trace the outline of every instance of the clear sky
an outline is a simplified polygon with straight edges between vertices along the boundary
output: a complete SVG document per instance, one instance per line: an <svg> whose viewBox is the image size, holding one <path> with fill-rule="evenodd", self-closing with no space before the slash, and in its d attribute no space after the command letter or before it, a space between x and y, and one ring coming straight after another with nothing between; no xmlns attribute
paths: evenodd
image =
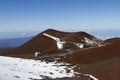
<svg viewBox="0 0 120 80"><path fill-rule="evenodd" d="M29 31L44 30L48 28L52 28L62 30L72 30L91 29L120 29L120 0L0 0L0 31Z"/></svg>

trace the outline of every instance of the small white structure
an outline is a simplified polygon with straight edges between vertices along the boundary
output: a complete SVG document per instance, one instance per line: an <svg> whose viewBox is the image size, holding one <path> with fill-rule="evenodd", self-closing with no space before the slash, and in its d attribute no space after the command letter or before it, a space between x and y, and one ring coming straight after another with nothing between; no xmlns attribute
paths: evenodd
<svg viewBox="0 0 120 80"><path fill-rule="evenodd" d="M41 56L41 53L39 52L35 52L35 57L37 57Z"/></svg>

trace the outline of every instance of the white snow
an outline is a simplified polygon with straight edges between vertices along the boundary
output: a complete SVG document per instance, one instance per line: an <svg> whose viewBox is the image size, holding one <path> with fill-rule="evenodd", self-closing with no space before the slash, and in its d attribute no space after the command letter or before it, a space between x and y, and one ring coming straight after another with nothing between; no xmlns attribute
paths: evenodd
<svg viewBox="0 0 120 80"><path fill-rule="evenodd" d="M44 61L38 60L26 59L18 58L6 57L0 56L0 80L27 80L40 79L38 80L42 79L46 79L44 77L57 78L68 77L72 77L76 75L74 74L82 74L77 72L76 73L73 69L77 66L75 65L76 66L71 66L67 67L67 65L71 65L69 63L65 63L65 62L58 63L54 61L55 62L50 62L48 63ZM83 74L84 76L88 76L92 78L94 80L99 80L93 76L89 74ZM69 72L66 71L69 70Z"/></svg>
<svg viewBox="0 0 120 80"><path fill-rule="evenodd" d="M94 42L94 41L89 39L85 37L84 38L86 43L91 44L95 43Z"/></svg>
<svg viewBox="0 0 120 80"><path fill-rule="evenodd" d="M78 44L76 45L80 48L84 48L84 45L82 44Z"/></svg>
<svg viewBox="0 0 120 80"><path fill-rule="evenodd" d="M88 74L84 74L84 76L88 76L92 78L94 80L99 80L96 78L92 75Z"/></svg>
<svg viewBox="0 0 120 80"><path fill-rule="evenodd" d="M95 80L99 80L98 79L94 77L94 76L89 74L90 77Z"/></svg>
<svg viewBox="0 0 120 80"><path fill-rule="evenodd" d="M24 80L43 79L42 75L43 76L46 76L51 78L55 78L70 77L74 76L74 72L69 66L69 68L66 66L59 66L62 64L67 64L67 65L70 63L62 63L50 62L48 63L44 61L43 62L39 60L26 59L18 58L6 57L0 56L0 80ZM67 69L71 71L69 73L65 70Z"/></svg>
<svg viewBox="0 0 120 80"><path fill-rule="evenodd" d="M58 50L59 49L63 49L64 47L64 43L66 42L61 42L60 39L54 36L44 33L42 34L56 41L57 43Z"/></svg>
<svg viewBox="0 0 120 80"><path fill-rule="evenodd" d="M57 42L57 45L58 49L63 49L64 47L64 43L60 42Z"/></svg>
<svg viewBox="0 0 120 80"><path fill-rule="evenodd" d="M97 44L95 45L102 46L98 43L97 43L96 39L91 40L88 38L84 37L86 43L92 45Z"/></svg>
<svg viewBox="0 0 120 80"><path fill-rule="evenodd" d="M95 44L99 46L99 47L104 46L99 42L97 40L101 41L99 40L101 39L96 38L94 39L93 37L93 40L91 40L88 38L84 37L85 41L87 44L92 44L90 45L94 44L93 45Z"/></svg>
<svg viewBox="0 0 120 80"><path fill-rule="evenodd" d="M60 41L60 39L54 36L44 33L42 34L54 40L59 41Z"/></svg>

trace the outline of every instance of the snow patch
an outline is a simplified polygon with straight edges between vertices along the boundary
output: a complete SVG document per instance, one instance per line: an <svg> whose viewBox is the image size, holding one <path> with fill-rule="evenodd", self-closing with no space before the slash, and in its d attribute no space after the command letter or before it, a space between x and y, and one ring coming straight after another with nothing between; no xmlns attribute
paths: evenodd
<svg viewBox="0 0 120 80"><path fill-rule="evenodd" d="M92 44L94 43L95 42L85 37L84 38L86 43L91 44Z"/></svg>
<svg viewBox="0 0 120 80"><path fill-rule="evenodd" d="M94 80L99 80L96 78L92 75L88 74L84 74L84 76L88 76Z"/></svg>
<svg viewBox="0 0 120 80"><path fill-rule="evenodd" d="M100 47L104 45L100 42L101 40L97 38L94 39L93 37L93 40L91 40L88 38L84 37L86 43L92 45L98 45L96 46Z"/></svg>
<svg viewBox="0 0 120 80"><path fill-rule="evenodd" d="M51 78L55 78L70 77L74 76L74 71L69 67L62 65L64 66L61 66L59 65L66 64L68 65L70 63L60 63L52 62L48 63L44 61L43 62L39 60L25 59L18 58L6 57L0 56L0 79L3 80L24 80L43 79L43 76L46 76ZM67 72L67 70L65 69L69 69L70 71L71 72Z"/></svg>
<svg viewBox="0 0 120 80"><path fill-rule="evenodd" d="M60 41L60 39L54 36L44 33L42 34L56 41Z"/></svg>
<svg viewBox="0 0 120 80"><path fill-rule="evenodd" d="M80 48L84 48L84 44L78 44L75 46L78 46Z"/></svg>
<svg viewBox="0 0 120 80"><path fill-rule="evenodd" d="M58 49L63 49L64 48L64 44L61 42L57 42L57 45Z"/></svg>
<svg viewBox="0 0 120 80"><path fill-rule="evenodd" d="M64 43L66 42L61 42L60 39L54 36L44 33L42 34L56 41L57 43L58 50L59 49L63 49L64 47Z"/></svg>

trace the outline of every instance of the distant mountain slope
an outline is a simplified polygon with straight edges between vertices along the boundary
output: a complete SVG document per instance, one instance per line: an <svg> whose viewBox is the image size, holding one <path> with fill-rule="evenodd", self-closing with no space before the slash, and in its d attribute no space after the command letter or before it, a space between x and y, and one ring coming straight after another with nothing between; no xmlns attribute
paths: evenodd
<svg viewBox="0 0 120 80"><path fill-rule="evenodd" d="M63 44L63 49L66 48L64 49L73 48L82 48L95 47L102 46L106 43L104 41L93 36L85 32L65 32L59 31L52 29L48 29L44 31L33 38L32 39L21 46L19 47L20 51L25 51L27 54L27 52L31 52L31 53L39 51L39 52L44 53L53 52L59 50L59 46L57 46Z"/></svg>
<svg viewBox="0 0 120 80"><path fill-rule="evenodd" d="M1 39L0 42L0 46L1 48L12 47L16 47L20 46L29 40L33 38L31 37L21 37L23 38L19 38L7 39Z"/></svg>

